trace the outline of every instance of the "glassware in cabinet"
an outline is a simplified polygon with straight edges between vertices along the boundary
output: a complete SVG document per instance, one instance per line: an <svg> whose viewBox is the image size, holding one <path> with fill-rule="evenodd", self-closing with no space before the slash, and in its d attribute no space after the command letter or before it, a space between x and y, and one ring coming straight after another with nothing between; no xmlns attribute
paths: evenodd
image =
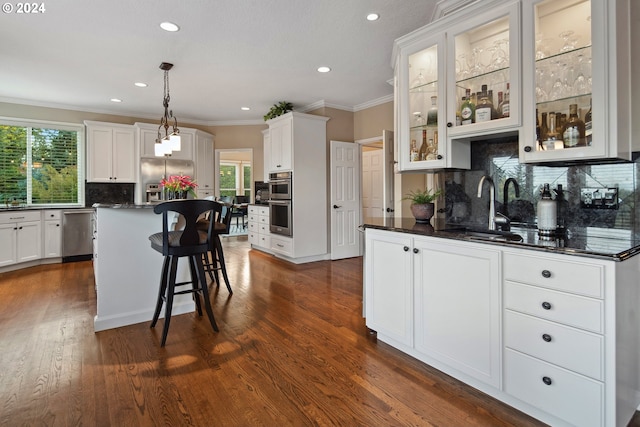
<svg viewBox="0 0 640 427"><path fill-rule="evenodd" d="M492 9L491 13L481 13L476 15L450 30L449 58L450 79L451 83L448 90L448 100L450 104L448 115L448 135L484 134L489 135L496 131L502 133L505 127L515 131L520 122L519 94L520 52L518 47L520 42L518 22L519 4L513 2Z"/></svg>
<svg viewBox="0 0 640 427"><path fill-rule="evenodd" d="M592 146L592 126L591 117L593 75L592 68L591 23L591 0L544 0L533 5L535 43L534 48L535 80L535 91L534 96L538 122L542 121L542 114L555 119L555 132L541 133L537 135L533 150L540 151L586 148ZM549 123L542 123L542 128L549 127Z"/></svg>

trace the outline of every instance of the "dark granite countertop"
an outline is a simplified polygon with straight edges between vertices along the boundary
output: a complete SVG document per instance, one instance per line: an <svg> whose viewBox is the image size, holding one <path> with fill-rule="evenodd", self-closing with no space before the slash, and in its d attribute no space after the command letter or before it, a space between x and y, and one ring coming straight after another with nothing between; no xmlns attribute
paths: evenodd
<svg viewBox="0 0 640 427"><path fill-rule="evenodd" d="M103 208L126 209L152 209L159 203L130 204L121 204L101 203L97 203L92 206L95 208Z"/></svg>
<svg viewBox="0 0 640 427"><path fill-rule="evenodd" d="M32 206L20 205L18 206L0 206L0 212L22 211L29 210L36 210L40 211L45 210L65 210L86 209L91 209L83 206L54 206L50 205L44 206Z"/></svg>
<svg viewBox="0 0 640 427"><path fill-rule="evenodd" d="M640 237L632 232L627 230L594 227L574 228L567 230L564 236L546 240L539 237L537 230L534 226L524 224L511 227L511 235L505 236L506 233L496 233L497 238L475 235L465 226L458 224L453 225L442 222L423 224L416 223L415 218L396 218L391 220L376 219L366 222L362 227L367 228L384 230L450 239L469 241L512 247L517 247L553 253L565 254L618 261L623 261L640 253ZM518 234L523 239L519 241L502 238L512 236Z"/></svg>

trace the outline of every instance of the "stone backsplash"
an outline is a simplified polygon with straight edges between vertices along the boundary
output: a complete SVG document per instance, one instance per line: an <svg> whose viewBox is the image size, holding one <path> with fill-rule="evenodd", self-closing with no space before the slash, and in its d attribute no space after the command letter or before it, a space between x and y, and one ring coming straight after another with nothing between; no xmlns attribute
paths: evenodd
<svg viewBox="0 0 640 427"><path fill-rule="evenodd" d="M518 222L533 224L536 220L535 209L540 196L540 189L545 182L553 189L562 188L566 200L562 205L560 221L564 221L567 227L574 226L612 228L640 232L640 219L636 217L637 190L640 185L638 180L640 161L613 163L541 166L518 163L518 141L510 139L501 140L473 142L471 150L472 163L471 170L442 172L445 185L445 217L448 222L483 227L488 223L489 199L489 190L486 184L481 198L477 198L479 181L484 174L490 176L495 183L496 211L505 212L504 203L507 199L507 216ZM518 183L519 197L515 196L515 185L510 182L505 200L505 184L510 177ZM608 191L608 203L601 203L597 198ZM611 189L617 189L617 197L611 197Z"/></svg>

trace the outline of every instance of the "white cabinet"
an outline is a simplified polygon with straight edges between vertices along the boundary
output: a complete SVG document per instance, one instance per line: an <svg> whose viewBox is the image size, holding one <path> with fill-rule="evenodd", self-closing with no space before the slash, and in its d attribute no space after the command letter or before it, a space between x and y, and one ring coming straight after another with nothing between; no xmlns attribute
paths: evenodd
<svg viewBox="0 0 640 427"><path fill-rule="evenodd" d="M273 172L292 170L293 132L293 116L288 114L269 121L269 129L270 151L269 159L270 163L269 171Z"/></svg>
<svg viewBox="0 0 640 427"><path fill-rule="evenodd" d="M8 265L40 259L42 243L40 211L14 211L12 212L0 213L0 236L3 243L0 247L0 267Z"/></svg>
<svg viewBox="0 0 640 427"><path fill-rule="evenodd" d="M265 206L249 205L248 210L248 239L253 248L263 249L268 251L271 247L271 243L269 215L269 207Z"/></svg>
<svg viewBox="0 0 640 427"><path fill-rule="evenodd" d="M42 258L52 258L61 257L62 235L61 210L44 210L42 214L43 236L43 251Z"/></svg>
<svg viewBox="0 0 640 427"><path fill-rule="evenodd" d="M440 240L415 238L413 246L414 257L415 349L495 388L500 386L500 362L501 343L500 334L500 251Z"/></svg>
<svg viewBox="0 0 640 427"><path fill-rule="evenodd" d="M263 135L263 181L268 183L269 179L269 175L271 168L271 148L269 128L262 131Z"/></svg>
<svg viewBox="0 0 640 427"><path fill-rule="evenodd" d="M158 135L158 126L145 123L135 123L140 143L140 157L147 158L155 158L155 146ZM170 155L170 159L189 160L194 161L195 129L184 128L180 127L181 147L180 151L175 151ZM164 128L162 128L162 132L164 132Z"/></svg>
<svg viewBox="0 0 640 427"><path fill-rule="evenodd" d="M637 50L628 48L636 45L640 37L640 31L629 18L634 8L640 8L639 2L626 0L524 0L523 8L523 80L531 83L523 87L524 137L520 139L519 157L521 162L543 162L614 158L631 159L631 152L639 149L632 144L639 140L636 127L634 132L633 122L638 113L632 114L631 100L637 97L638 85L632 80L631 63L638 55ZM584 139L566 138L556 116L563 114L569 117L571 103L576 106L579 118L586 123ZM551 129L553 114L557 129Z"/></svg>
<svg viewBox="0 0 640 427"><path fill-rule="evenodd" d="M373 231L367 228L366 235L364 283L365 281L365 314L367 327L377 332L380 339L393 345L389 340L409 347L413 347L413 330L414 326L413 303L413 273L412 269L414 258L411 251L413 242L409 235L396 233Z"/></svg>
<svg viewBox="0 0 640 427"><path fill-rule="evenodd" d="M500 387L500 354L501 350L500 329L500 252L476 245L423 237L412 237L408 234L366 229L365 269L365 310L368 327L377 331L379 339L409 352L414 356L428 363L441 362L435 367L453 375L458 371L494 387Z"/></svg>
<svg viewBox="0 0 640 427"><path fill-rule="evenodd" d="M87 182L135 182L138 163L136 154L135 131L134 126L106 123L85 121L87 136Z"/></svg>
<svg viewBox="0 0 640 427"><path fill-rule="evenodd" d="M329 231L327 201L327 160L326 117L294 112L290 112L267 122L270 134L272 171L292 170L292 225L293 235L288 237L271 234L271 251L295 263L315 261L329 258Z"/></svg>
<svg viewBox="0 0 640 427"><path fill-rule="evenodd" d="M396 129L398 145L398 170L405 171L450 168L470 168L470 140L496 134L517 133L520 125L520 38L519 1L495 1L479 2L466 8L461 12L450 15L396 40L395 48L396 102ZM481 117L482 106L492 98L495 114ZM463 108L463 99L468 93L472 106ZM499 99L508 93L510 102L499 105Z"/></svg>
<svg viewBox="0 0 640 427"><path fill-rule="evenodd" d="M195 164L196 168L195 175L196 182L198 185L197 194L200 199L203 194L213 195L214 189L214 139L212 135L199 131L195 131L196 149L196 153Z"/></svg>

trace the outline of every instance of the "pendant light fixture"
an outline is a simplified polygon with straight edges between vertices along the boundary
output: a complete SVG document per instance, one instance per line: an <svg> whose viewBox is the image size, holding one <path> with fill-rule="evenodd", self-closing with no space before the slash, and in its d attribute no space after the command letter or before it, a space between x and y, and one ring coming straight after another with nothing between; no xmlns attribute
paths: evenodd
<svg viewBox="0 0 640 427"><path fill-rule="evenodd" d="M160 64L160 69L164 71L164 89L163 98L164 114L160 121L160 125L158 129L158 135L156 140L155 151L155 156L170 156L173 151L181 151L181 140L177 123L177 119L169 108L170 96L168 72L172 69L173 64L164 62ZM172 122L172 133L169 132L170 122ZM162 130L164 127L164 137L162 134Z"/></svg>

